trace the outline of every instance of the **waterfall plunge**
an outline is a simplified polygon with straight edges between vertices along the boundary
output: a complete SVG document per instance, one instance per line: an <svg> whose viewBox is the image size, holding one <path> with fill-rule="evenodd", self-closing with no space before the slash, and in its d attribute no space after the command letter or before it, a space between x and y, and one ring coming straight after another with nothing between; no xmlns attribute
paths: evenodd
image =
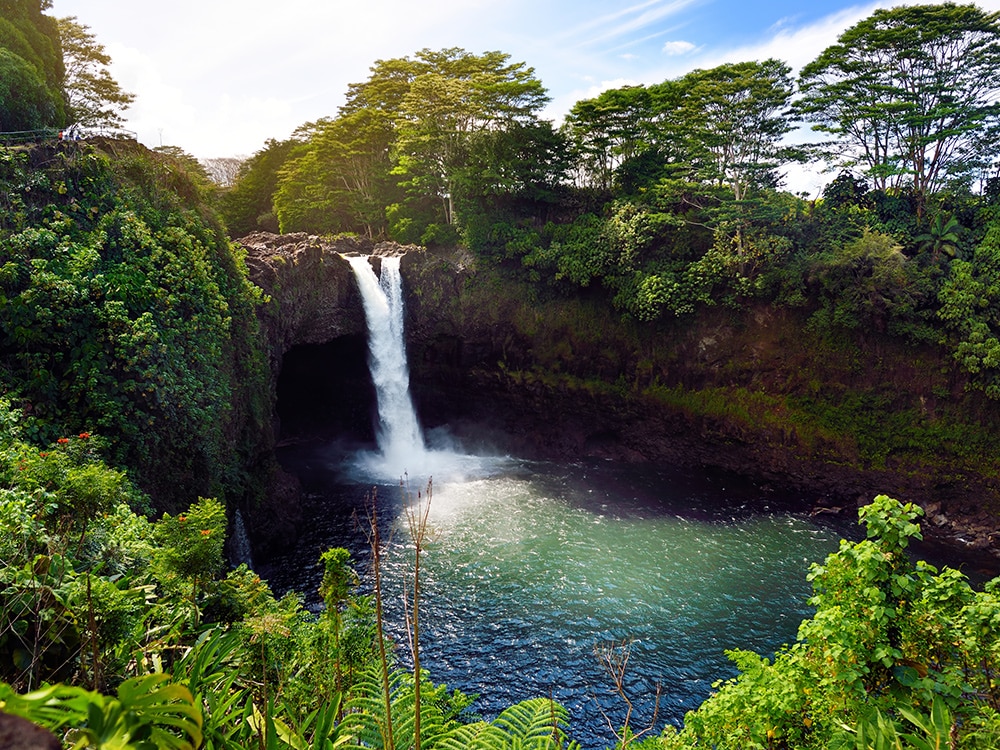
<svg viewBox="0 0 1000 750"><path fill-rule="evenodd" d="M427 459L423 438L409 391L409 376L405 350L403 301L399 257L383 257L381 267L381 279L377 277L366 255L347 258L356 275L368 325L370 371L376 391L378 415L377 440L381 456L381 465L379 473L398 477L407 472L412 473L423 467Z"/></svg>
<svg viewBox="0 0 1000 750"><path fill-rule="evenodd" d="M363 452L355 456L352 467L365 478L396 482L406 476L418 487L433 475L436 480L463 481L471 477L489 476L510 462L510 457L471 455L455 448L446 434L439 435L435 449L427 449L410 395L404 332L404 316L399 257L382 257L381 279L376 276L368 258L364 256L346 257L356 275L368 325L369 367L376 392L378 416L377 435L378 453Z"/></svg>

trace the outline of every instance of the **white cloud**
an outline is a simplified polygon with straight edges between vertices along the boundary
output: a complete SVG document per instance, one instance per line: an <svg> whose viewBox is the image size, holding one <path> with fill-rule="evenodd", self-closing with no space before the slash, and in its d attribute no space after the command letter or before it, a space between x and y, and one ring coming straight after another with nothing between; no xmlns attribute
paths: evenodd
<svg viewBox="0 0 1000 750"><path fill-rule="evenodd" d="M592 44L618 38L659 23L664 19L678 14L699 0L674 0L668 3L661 0L648 0L589 20L565 32L562 36L569 38L582 36L587 32L599 29L598 35L583 39L582 44Z"/></svg>
<svg viewBox="0 0 1000 750"><path fill-rule="evenodd" d="M679 41L669 41L664 44L662 50L663 53L670 56L684 55L696 49L696 45L687 41L677 40Z"/></svg>

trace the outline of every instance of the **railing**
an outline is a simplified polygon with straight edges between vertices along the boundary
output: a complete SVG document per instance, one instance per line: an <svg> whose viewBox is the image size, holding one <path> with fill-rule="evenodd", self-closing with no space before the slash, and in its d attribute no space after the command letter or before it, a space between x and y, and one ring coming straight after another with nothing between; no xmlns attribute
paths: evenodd
<svg viewBox="0 0 1000 750"><path fill-rule="evenodd" d="M16 131L0 132L0 144L6 145L13 144L39 142L49 140L85 140L96 137L100 137L121 140L137 140L136 132L118 128L111 128L100 126L80 126L72 127L62 129L50 128L26 131Z"/></svg>
<svg viewBox="0 0 1000 750"><path fill-rule="evenodd" d="M0 144L10 144L36 142L58 138L60 130L52 128L47 129L26 131L18 131L0 132Z"/></svg>

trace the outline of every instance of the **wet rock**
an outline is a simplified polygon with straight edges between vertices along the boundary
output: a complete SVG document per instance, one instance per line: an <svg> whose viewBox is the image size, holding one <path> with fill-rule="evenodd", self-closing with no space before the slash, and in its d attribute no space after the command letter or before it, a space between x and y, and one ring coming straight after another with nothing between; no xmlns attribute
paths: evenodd
<svg viewBox="0 0 1000 750"><path fill-rule="evenodd" d="M0 712L0 747L4 750L59 750L62 746L60 741L50 732L23 718L2 712Z"/></svg>

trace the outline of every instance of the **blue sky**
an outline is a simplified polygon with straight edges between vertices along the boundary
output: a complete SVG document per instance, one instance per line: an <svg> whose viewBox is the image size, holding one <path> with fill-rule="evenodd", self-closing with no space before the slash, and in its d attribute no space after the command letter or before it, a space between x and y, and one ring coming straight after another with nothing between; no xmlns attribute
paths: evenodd
<svg viewBox="0 0 1000 750"><path fill-rule="evenodd" d="M253 154L270 138L286 139L299 124L335 114L350 83L364 81L374 60L407 56L423 48L461 47L474 53L498 49L533 67L553 100L544 114L557 122L575 102L616 86L654 83L725 62L779 57L797 70L836 40L840 33L878 8L903 4L898 2L697 0L349 0L126 0L54 0L50 15L74 16L91 30L113 58L112 73L124 88L138 94L127 123L145 145L173 145L201 158ZM813 193L826 179L808 172L789 175L789 187ZM1000 0L982 0L976 4L987 10L1000 10Z"/></svg>

